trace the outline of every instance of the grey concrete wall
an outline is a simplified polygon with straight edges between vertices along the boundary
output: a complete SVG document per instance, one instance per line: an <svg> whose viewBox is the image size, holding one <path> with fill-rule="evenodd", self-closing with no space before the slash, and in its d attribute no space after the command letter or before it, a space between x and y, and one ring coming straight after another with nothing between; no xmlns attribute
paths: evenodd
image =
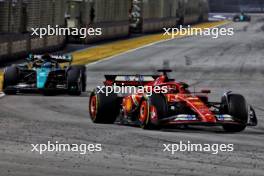
<svg viewBox="0 0 264 176"><path fill-rule="evenodd" d="M67 10L68 20L67 24L75 24L75 27L96 28L102 28L102 36L90 36L83 40L81 40L77 37L70 37L70 41L79 41L87 43L95 42L96 41L114 38L124 37L129 35L129 10L131 6L131 2L128 0L97 0L85 1L67 0Z"/></svg>
<svg viewBox="0 0 264 176"><path fill-rule="evenodd" d="M10 60L10 58L14 58L15 59L19 57L21 60L21 57L25 56L29 53L36 53L50 51L54 51L63 47L65 43L65 37L61 36L52 36L41 38L35 37L31 37L27 34L22 35L16 34L17 35L11 34L7 34L9 35L0 35L0 63L3 62Z"/></svg>
<svg viewBox="0 0 264 176"><path fill-rule="evenodd" d="M32 27L45 27L48 25L56 26L55 25L65 26L65 21L64 17L66 8L66 0L55 0L57 1L49 0L18 0L16 1L6 0L4 1L0 1L0 33L8 33L6 32L18 33L30 31Z"/></svg>
<svg viewBox="0 0 264 176"><path fill-rule="evenodd" d="M164 27L174 27L179 24L189 24L208 20L208 0L148 0L146 1L141 1L141 4L135 3L138 7L134 7L134 9L140 9L139 12L142 15L138 18L142 21L140 23L142 32L151 32L155 31L160 30Z"/></svg>
<svg viewBox="0 0 264 176"><path fill-rule="evenodd" d="M9 1L1 1L0 4L0 32L13 32L17 33L22 31L21 27L22 23L21 18L21 0L19 0L15 2Z"/></svg>
<svg viewBox="0 0 264 176"><path fill-rule="evenodd" d="M209 0L210 7L210 11L213 12L238 12L242 11L249 12L264 12L264 1L262 0Z"/></svg>

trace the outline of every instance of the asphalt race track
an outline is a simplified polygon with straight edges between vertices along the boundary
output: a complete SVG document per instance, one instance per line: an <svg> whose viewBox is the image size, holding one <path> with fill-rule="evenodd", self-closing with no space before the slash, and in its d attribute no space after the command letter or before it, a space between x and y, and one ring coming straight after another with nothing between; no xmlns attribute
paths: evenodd
<svg viewBox="0 0 264 176"><path fill-rule="evenodd" d="M42 176L53 175L69 176L90 175L149 175L153 176L158 175L243 175L248 176L263 175L264 165L264 93L264 17L254 17L252 23L233 23L227 27L234 27L236 34L232 37L222 37L215 39L208 37L190 37L182 39L177 39L157 44L115 57L111 59L87 66L88 74L88 92L102 83L104 74L125 73L153 73L164 66L170 66L174 72L170 75L180 81L184 81L194 86L196 90L203 88L212 88L212 100L219 101L222 93L228 90L243 94L251 105L255 106L259 120L259 126L255 128L247 128L243 133L230 134L224 133L220 127L192 127L188 129L164 129L160 131L146 131L135 127L115 125L96 125L91 122L88 113L88 98L85 94L81 97L60 96L46 97L36 95L16 96L6 96L0 99L0 175L26 175ZM49 141L58 141L62 143L102 143L103 151L99 153L93 153L82 155L72 152L56 153L52 152L41 155L35 152L31 152L31 144L46 144ZM216 155L206 152L179 152L173 155L163 152L163 144L176 143L181 141L204 144L209 143L225 144L229 143L234 144L234 152L221 152Z"/></svg>

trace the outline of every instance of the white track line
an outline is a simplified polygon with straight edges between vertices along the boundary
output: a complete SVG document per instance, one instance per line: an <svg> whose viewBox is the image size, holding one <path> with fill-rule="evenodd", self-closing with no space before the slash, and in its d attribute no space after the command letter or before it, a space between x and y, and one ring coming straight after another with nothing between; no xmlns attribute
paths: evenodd
<svg viewBox="0 0 264 176"><path fill-rule="evenodd" d="M0 92L0 98L4 97L6 95L2 92Z"/></svg>

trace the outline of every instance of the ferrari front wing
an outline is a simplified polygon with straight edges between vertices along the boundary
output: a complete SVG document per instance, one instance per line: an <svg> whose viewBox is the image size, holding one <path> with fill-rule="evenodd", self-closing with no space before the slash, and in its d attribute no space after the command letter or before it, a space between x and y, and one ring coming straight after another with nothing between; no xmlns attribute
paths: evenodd
<svg viewBox="0 0 264 176"><path fill-rule="evenodd" d="M169 125L196 125L215 126L220 126L226 124L241 124L241 122L237 121L234 117L228 114L216 114L215 117L216 122L205 122L201 120L200 119L197 115L189 114L179 114L177 115L176 115L165 118L159 120L159 124L162 125L166 126ZM249 106L249 109L247 126L257 126L257 119L255 111L252 106Z"/></svg>

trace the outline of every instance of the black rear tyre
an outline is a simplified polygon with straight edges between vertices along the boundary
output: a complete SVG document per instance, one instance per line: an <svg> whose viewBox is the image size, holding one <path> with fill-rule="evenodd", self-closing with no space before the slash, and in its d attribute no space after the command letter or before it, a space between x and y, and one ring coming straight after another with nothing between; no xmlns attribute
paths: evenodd
<svg viewBox="0 0 264 176"><path fill-rule="evenodd" d="M71 66L67 72L67 77L68 93L70 95L81 95L83 88L83 74L82 69L76 66Z"/></svg>
<svg viewBox="0 0 264 176"><path fill-rule="evenodd" d="M228 95L228 104L222 107L226 107L227 111L228 111L227 113L235 118L236 122L240 123L238 124L229 124L223 125L223 129L228 132L240 132L246 129L248 118L248 111L247 104L245 99L242 95L236 94L230 94L232 95ZM225 103L224 101L223 103Z"/></svg>
<svg viewBox="0 0 264 176"><path fill-rule="evenodd" d="M107 97L105 93L97 93L97 91L96 90L91 93L89 103L89 111L91 120L95 123L104 124L113 124L116 120L116 119L120 112L120 108L118 103L118 99L117 95L113 93L108 95Z"/></svg>
<svg viewBox="0 0 264 176"><path fill-rule="evenodd" d="M5 94L15 94L16 91L12 90L8 90L9 85L10 86L14 86L18 84L19 80L19 71L17 67L11 66L12 67L7 67L5 70L4 75L3 86L3 90Z"/></svg>
<svg viewBox="0 0 264 176"><path fill-rule="evenodd" d="M80 69L82 77L81 79L82 83L82 91L85 92L86 90L86 67L83 65L76 65L72 66L72 67Z"/></svg>

